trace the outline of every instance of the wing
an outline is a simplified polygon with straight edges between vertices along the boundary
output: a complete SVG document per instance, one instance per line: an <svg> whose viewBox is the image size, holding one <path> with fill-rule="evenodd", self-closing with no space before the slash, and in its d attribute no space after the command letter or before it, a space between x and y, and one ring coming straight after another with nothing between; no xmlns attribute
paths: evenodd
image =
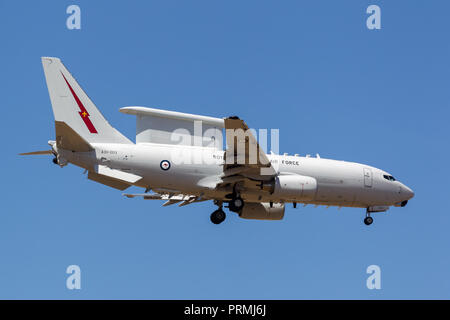
<svg viewBox="0 0 450 320"><path fill-rule="evenodd" d="M252 132L248 127L245 122L237 117L229 117L224 120L227 140L227 147L225 153L225 159L223 169L224 171L221 177L221 181L215 188L221 188L239 183L245 185L246 188L255 188L263 182L272 180L277 173L272 165L263 149L261 148Z"/></svg>
<svg viewBox="0 0 450 320"><path fill-rule="evenodd" d="M230 186L240 185L240 190L244 189L253 189L267 191L262 188L263 182L272 180L277 173L264 151L258 143L255 137L244 121L236 117L229 117L224 120L227 137L227 147L225 152L223 168L223 173L216 184L214 181L215 189L221 189L228 190ZM141 197L145 200L167 200L162 206L167 206L177 203L182 206L201 201L214 200L210 197L204 197L202 194L198 195L185 194L175 190L154 190L158 193L148 194L123 194L129 198Z"/></svg>
<svg viewBox="0 0 450 320"><path fill-rule="evenodd" d="M149 194L143 193L145 194L125 194L123 195L129 198L141 197L145 200L167 200L162 206L167 206L178 203L180 207L196 202L199 202L209 200L200 196L183 194L179 193L178 194L170 193L157 193Z"/></svg>

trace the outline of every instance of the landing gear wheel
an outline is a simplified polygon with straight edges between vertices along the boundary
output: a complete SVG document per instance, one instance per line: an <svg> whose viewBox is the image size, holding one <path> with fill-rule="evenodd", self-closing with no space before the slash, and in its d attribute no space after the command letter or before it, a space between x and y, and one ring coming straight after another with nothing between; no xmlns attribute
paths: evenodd
<svg viewBox="0 0 450 320"><path fill-rule="evenodd" d="M58 164L58 161L56 157L54 157L52 161L54 164Z"/></svg>
<svg viewBox="0 0 450 320"><path fill-rule="evenodd" d="M225 212L221 209L218 209L211 214L210 218L212 223L216 224L220 224L221 223L225 220L226 216Z"/></svg>
<svg viewBox="0 0 450 320"><path fill-rule="evenodd" d="M367 225L371 225L373 222L373 218L369 216L368 216L364 219L364 223Z"/></svg>
<svg viewBox="0 0 450 320"><path fill-rule="evenodd" d="M238 212L243 208L244 204L244 202L242 198L238 196L234 198L229 202L229 210L233 212Z"/></svg>

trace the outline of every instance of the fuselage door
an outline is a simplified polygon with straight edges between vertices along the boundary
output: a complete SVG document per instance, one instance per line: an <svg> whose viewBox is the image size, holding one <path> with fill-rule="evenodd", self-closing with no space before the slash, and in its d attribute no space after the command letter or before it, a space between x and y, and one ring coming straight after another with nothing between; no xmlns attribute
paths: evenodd
<svg viewBox="0 0 450 320"><path fill-rule="evenodd" d="M367 187L372 187L372 181L373 179L372 174L372 170L368 168L364 168L363 170L364 174L364 186Z"/></svg>

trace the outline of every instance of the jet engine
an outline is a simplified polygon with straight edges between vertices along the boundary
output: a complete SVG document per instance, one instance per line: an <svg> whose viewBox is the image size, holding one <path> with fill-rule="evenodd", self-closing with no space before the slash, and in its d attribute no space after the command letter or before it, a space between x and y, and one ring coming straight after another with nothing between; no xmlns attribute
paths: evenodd
<svg viewBox="0 0 450 320"><path fill-rule="evenodd" d="M308 176L296 175L282 175L275 178L274 186L272 195L284 200L301 201L306 201L313 200L315 196L317 189L317 183L316 179Z"/></svg>
<svg viewBox="0 0 450 320"><path fill-rule="evenodd" d="M273 203L272 208L269 203L246 203L239 215L242 218L246 219L269 220L279 220L283 219L285 210L284 204L280 203Z"/></svg>

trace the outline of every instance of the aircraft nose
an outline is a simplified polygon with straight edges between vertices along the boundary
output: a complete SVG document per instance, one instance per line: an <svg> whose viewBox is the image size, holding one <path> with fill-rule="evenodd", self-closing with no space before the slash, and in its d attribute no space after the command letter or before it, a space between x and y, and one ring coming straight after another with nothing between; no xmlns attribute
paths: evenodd
<svg viewBox="0 0 450 320"><path fill-rule="evenodd" d="M408 200L414 197L414 191L410 188L404 185L402 187L402 193L404 196L406 201L407 200Z"/></svg>

